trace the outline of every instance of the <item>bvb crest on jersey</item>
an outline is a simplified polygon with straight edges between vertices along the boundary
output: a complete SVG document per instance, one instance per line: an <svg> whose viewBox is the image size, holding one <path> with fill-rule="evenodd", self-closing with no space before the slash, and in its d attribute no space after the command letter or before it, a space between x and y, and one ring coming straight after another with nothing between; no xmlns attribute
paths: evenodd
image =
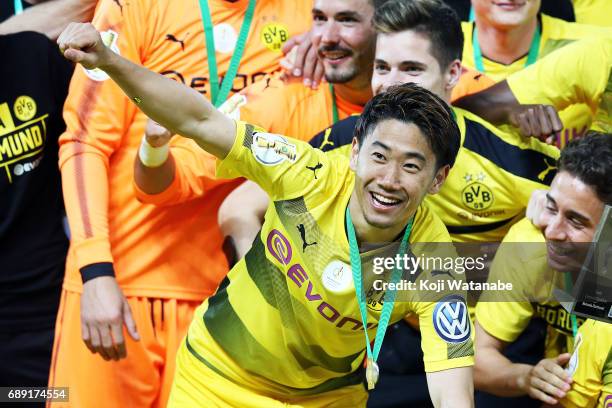
<svg viewBox="0 0 612 408"><path fill-rule="evenodd" d="M462 191L461 194L464 205L473 210L479 211L487 209L493 204L494 198L492 190L484 183L485 177L484 173L480 172L477 175L467 174L463 177L467 184Z"/></svg>

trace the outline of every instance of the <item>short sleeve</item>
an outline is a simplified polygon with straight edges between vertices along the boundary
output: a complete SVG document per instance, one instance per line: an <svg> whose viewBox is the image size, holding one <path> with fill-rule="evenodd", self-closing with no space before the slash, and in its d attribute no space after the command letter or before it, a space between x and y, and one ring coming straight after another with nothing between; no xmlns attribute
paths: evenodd
<svg viewBox="0 0 612 408"><path fill-rule="evenodd" d="M517 301L513 302L496 300L490 292L484 292L477 304L475 313L477 322L486 332L496 338L505 342L513 342L526 328L534 314L534 309L531 303ZM517 278L520 274L524 275L528 270L521 257L513 253L519 246L505 240L498 249L492 262L489 273L488 282L511 282L517 291L522 289L522 285Z"/></svg>
<svg viewBox="0 0 612 408"><path fill-rule="evenodd" d="M422 338L421 345L424 356L425 372L433 372L474 365L474 337L467 304L462 296L450 294L442 298L437 302L421 302L415 303L415 311L419 317L419 325Z"/></svg>

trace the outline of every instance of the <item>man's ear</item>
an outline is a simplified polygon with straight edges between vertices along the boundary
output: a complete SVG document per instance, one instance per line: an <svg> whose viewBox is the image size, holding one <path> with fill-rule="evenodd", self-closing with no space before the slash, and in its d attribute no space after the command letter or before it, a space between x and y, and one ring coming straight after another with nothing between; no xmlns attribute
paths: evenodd
<svg viewBox="0 0 612 408"><path fill-rule="evenodd" d="M351 170L356 171L357 165L357 160L359 153L360 147L359 142L356 137L353 137L352 142L351 150L350 165Z"/></svg>
<svg viewBox="0 0 612 408"><path fill-rule="evenodd" d="M450 169L450 165L446 165L438 169L430 187L428 191L429 194L434 194L438 193L444 182L448 176Z"/></svg>
<svg viewBox="0 0 612 408"><path fill-rule="evenodd" d="M463 72L463 69L460 60L454 60L450 65L446 73L446 80L445 86L446 90L450 92L458 83Z"/></svg>

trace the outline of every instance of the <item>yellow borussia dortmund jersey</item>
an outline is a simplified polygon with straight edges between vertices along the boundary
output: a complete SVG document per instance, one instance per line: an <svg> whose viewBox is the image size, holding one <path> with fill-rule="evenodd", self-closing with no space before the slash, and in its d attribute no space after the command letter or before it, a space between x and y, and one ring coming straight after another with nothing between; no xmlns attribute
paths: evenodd
<svg viewBox="0 0 612 408"><path fill-rule="evenodd" d="M532 303L526 301L506 302L498 301L489 293L483 295L476 307L476 319L487 333L505 342L513 342L523 331L533 317L540 317L547 322L547 332L545 346L545 357L556 357L558 354L572 350L572 324L570 314L553 298L553 288L564 288L564 275L553 270L547 264L544 235L528 219L524 218L510 229L496 253L490 269L489 281L494 282L498 280L505 282L512 282L516 299L539 299ZM584 319L577 317L577 321L580 325Z"/></svg>
<svg viewBox="0 0 612 408"><path fill-rule="evenodd" d="M573 379L572 387L561 403L565 408L610 408L612 404L612 325L607 323L589 319L580 327L572 357L567 368Z"/></svg>
<svg viewBox="0 0 612 408"><path fill-rule="evenodd" d="M558 150L533 138L525 140L516 134L503 132L471 113L453 107L461 134L461 146L454 166L439 193L426 197L425 201L443 221L455 242L500 242L512 224L523 217L531 193L537 188L547 188L555 174L555 164L559 154ZM349 154L354 130L358 117L351 117L337 123L313 138L310 144L328 151L338 148L345 155Z"/></svg>
<svg viewBox="0 0 612 408"><path fill-rule="evenodd" d="M612 133L612 38L605 39L592 39L578 41L551 54L537 63L509 77L508 84L519 102L525 104L539 103L555 105L559 110L577 102L582 103L589 107L589 118L594 117L592 128Z"/></svg>
<svg viewBox="0 0 612 408"><path fill-rule="evenodd" d="M538 60L558 49L576 40L587 38L600 38L612 35L612 30L608 28L591 26L569 22L541 14L541 38L538 56ZM583 134L590 127L590 117L588 107L581 104L576 104L563 110L560 114L564 127L559 142L559 146L563 146L570 140ZM496 81L501 81L524 68L527 60L527 55L508 65L496 62L483 57L483 64L487 76ZM462 62L465 66L475 69L474 54L472 39L474 22L463 22L462 27L465 40ZM554 86L563 85L547 78L546 81L538 83L530 90L534 91L543 86ZM564 70L571 70L572 62L562 66Z"/></svg>
<svg viewBox="0 0 612 408"><path fill-rule="evenodd" d="M354 186L354 177L347 158L330 159L327 155L303 142L264 132L241 122L237 124L236 140L229 154L217 165L220 177L246 177L258 183L271 198L262 229L249 252L229 273L217 293L199 306L184 346L204 364L221 375L247 388L281 399L291 396L316 394L361 382L365 343L363 327L353 285L345 226L345 212ZM396 303L390 322L397 322L409 313L418 313L423 341L425 369L430 372L472 365L474 360L466 304L455 310L462 318L443 327L439 321L449 300L445 298L437 302L416 302L408 298ZM450 242L450 238L442 223L426 205L421 205L416 213L410 238L411 246L420 243ZM379 303L368 298L368 334L374 339L380 312ZM365 273L371 268L374 256L388 253L384 247L361 254L366 289L372 286Z"/></svg>
<svg viewBox="0 0 612 408"><path fill-rule="evenodd" d="M573 0L574 11L576 18L576 22L583 24L597 25L599 26L612 27L612 3L608 0Z"/></svg>

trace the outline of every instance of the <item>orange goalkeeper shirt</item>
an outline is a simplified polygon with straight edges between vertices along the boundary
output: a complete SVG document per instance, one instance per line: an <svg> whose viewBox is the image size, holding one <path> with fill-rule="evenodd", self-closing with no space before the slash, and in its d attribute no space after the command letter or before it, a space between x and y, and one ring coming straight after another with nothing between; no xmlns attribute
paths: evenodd
<svg viewBox="0 0 612 408"><path fill-rule="evenodd" d="M81 288L80 268L93 264L112 262L119 283L126 295L199 300L213 293L228 268L221 249L222 237L217 225L216 214L220 203L237 183L232 181L214 181L214 160L209 156L194 157L188 149L177 149L177 160L198 162L201 177L206 180L199 198L176 206L168 199L163 207L139 203L132 188L134 160L145 128L146 118L101 70L86 71L79 65L72 80L64 114L67 129L60 139L60 159L65 201L72 237L64 287L78 292ZM93 22L109 47L128 59L194 88L205 96L209 95L205 42L198 0L101 0ZM281 0L259 0L257 4L246 47L234 85L236 91L276 70L281 57L280 46L288 37L308 30L311 4ZM209 0L214 30L219 75L223 76L228 66L248 1Z"/></svg>
<svg viewBox="0 0 612 408"><path fill-rule="evenodd" d="M333 124L334 98L336 105L339 121L351 115L361 113L363 106L352 103L332 93L328 83L323 83L315 90L305 86L300 82L291 82L286 84L275 78L268 78L247 88L233 98L241 98L240 106L230 116L236 119L256 124L269 132L289 136L300 140L307 141L314 135Z"/></svg>

